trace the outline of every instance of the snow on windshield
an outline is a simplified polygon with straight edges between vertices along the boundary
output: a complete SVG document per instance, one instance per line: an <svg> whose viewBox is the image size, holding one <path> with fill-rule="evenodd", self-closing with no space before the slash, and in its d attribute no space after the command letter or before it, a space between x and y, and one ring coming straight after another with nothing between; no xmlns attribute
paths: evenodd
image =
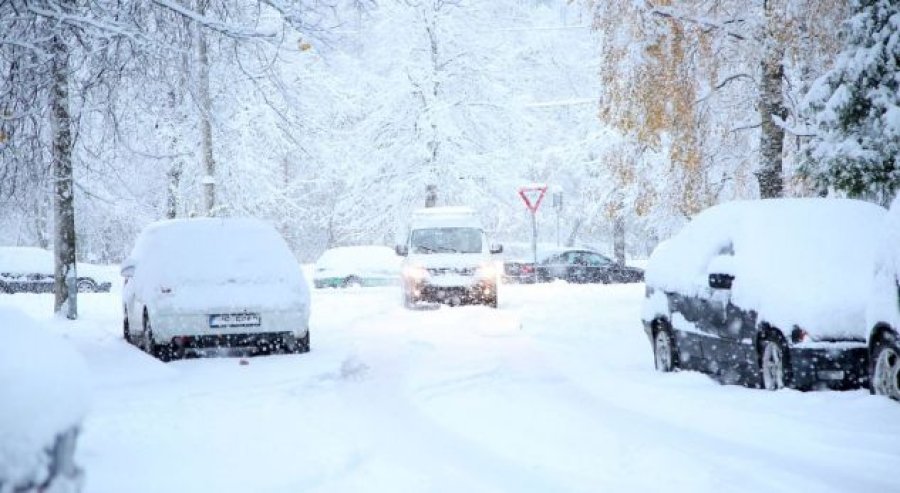
<svg viewBox="0 0 900 493"><path fill-rule="evenodd" d="M144 274L150 272L169 282L188 283L219 283L233 280L245 282L266 283L277 283L297 280L300 273L299 265L276 230L264 222L247 219L191 219L189 220L165 221L150 227L138 242L133 257L137 268Z"/></svg>
<svg viewBox="0 0 900 493"><path fill-rule="evenodd" d="M482 231L475 228L455 227L453 228L439 228L417 229L412 231L410 240L413 253L420 254L443 253L482 253Z"/></svg>
<svg viewBox="0 0 900 493"><path fill-rule="evenodd" d="M865 332L864 313L871 280L875 241L878 237L885 211L880 206L851 200L819 199L780 199L751 202L735 202L718 205L701 213L676 236L660 245L651 257L646 274L647 285L689 295L697 295L707 292L710 269L728 269L735 278L731 292L732 303L743 308L757 311L760 318L787 332L796 324L815 337L861 338ZM733 259L716 258L731 256L733 251Z"/></svg>

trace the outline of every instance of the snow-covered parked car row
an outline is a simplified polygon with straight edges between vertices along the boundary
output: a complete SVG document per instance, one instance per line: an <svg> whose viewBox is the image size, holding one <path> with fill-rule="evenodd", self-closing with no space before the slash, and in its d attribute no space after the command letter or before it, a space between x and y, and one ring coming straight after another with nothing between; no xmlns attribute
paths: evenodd
<svg viewBox="0 0 900 493"><path fill-rule="evenodd" d="M679 234L659 245L649 260L646 276L646 297L641 318L652 345L657 369L666 372L681 368L708 373L723 381L770 389L789 387L804 389L824 387L845 388L872 384L873 391L900 400L900 367L897 330L900 325L897 282L900 253L900 201L895 202L888 224L883 207L855 200L821 199L774 199L732 202L715 206L697 215ZM873 288L873 266L877 266L876 284Z"/></svg>
<svg viewBox="0 0 900 493"><path fill-rule="evenodd" d="M0 247L0 293L12 294L25 292L32 293L45 293L52 292L54 287L54 261L52 252L36 247ZM113 284L102 266L78 262L76 266L76 287L79 292L109 292Z"/></svg>
<svg viewBox="0 0 900 493"><path fill-rule="evenodd" d="M223 347L245 347L261 353L276 351L303 353L310 350L309 320L310 302L308 287L299 264L278 232L270 224L254 219L201 218L163 221L148 226L141 232L129 257L122 265L121 273L125 279L123 290L123 337L164 361Z"/></svg>

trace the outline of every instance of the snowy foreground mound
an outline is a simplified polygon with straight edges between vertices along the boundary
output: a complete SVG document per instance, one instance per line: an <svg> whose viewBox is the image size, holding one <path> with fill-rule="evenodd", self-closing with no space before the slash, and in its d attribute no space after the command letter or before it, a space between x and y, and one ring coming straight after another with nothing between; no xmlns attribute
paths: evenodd
<svg viewBox="0 0 900 493"><path fill-rule="evenodd" d="M82 357L66 343L20 311L0 305L0 490L15 485L44 483L50 473L51 458L47 451L56 441L60 434L77 427L85 415L88 407L88 372Z"/></svg>

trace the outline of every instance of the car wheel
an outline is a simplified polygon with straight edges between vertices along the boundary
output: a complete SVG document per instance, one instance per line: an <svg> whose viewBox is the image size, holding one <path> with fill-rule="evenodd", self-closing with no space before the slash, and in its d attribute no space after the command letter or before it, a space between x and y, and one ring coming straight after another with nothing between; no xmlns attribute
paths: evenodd
<svg viewBox="0 0 900 493"><path fill-rule="evenodd" d="M660 327L655 332L653 341L654 351L655 367L657 371L666 372L671 372L677 369L676 357L674 339L670 330L665 327Z"/></svg>
<svg viewBox="0 0 900 493"><path fill-rule="evenodd" d="M77 292L82 293L91 293L97 291L96 285L92 281L88 279L81 279L76 282L76 286Z"/></svg>
<svg viewBox="0 0 900 493"><path fill-rule="evenodd" d="M132 338L130 331L129 322L127 313L125 313L123 319L123 337L125 341L129 343L133 343Z"/></svg>
<svg viewBox="0 0 900 493"><path fill-rule="evenodd" d="M900 401L900 343L895 335L887 332L873 348L872 359L871 390L874 394L887 396L892 399Z"/></svg>
<svg viewBox="0 0 900 493"><path fill-rule="evenodd" d="M152 356L164 362L169 362L172 358L172 353L169 345L165 345L157 344L154 337L149 316L145 313L143 320L144 329L143 346L143 350Z"/></svg>
<svg viewBox="0 0 900 493"><path fill-rule="evenodd" d="M495 295L489 297L484 300L484 305L485 305L492 308L498 308L498 297Z"/></svg>
<svg viewBox="0 0 900 493"><path fill-rule="evenodd" d="M786 387L790 382L789 362L787 352L784 344L780 337L767 337L761 341L759 359L762 387L767 390L778 390Z"/></svg>
<svg viewBox="0 0 900 493"><path fill-rule="evenodd" d="M310 332L311 331L307 330L304 336L295 340L292 352L297 354L308 353L310 350Z"/></svg>
<svg viewBox="0 0 900 493"><path fill-rule="evenodd" d="M343 280L342 287L346 288L355 287L361 287L362 283L358 277L354 276L349 276Z"/></svg>

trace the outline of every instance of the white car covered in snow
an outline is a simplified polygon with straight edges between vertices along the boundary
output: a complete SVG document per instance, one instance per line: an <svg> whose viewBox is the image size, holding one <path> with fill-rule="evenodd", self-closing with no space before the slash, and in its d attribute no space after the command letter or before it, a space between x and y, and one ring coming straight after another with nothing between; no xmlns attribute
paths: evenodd
<svg viewBox="0 0 900 493"><path fill-rule="evenodd" d="M139 236L131 254L122 266L124 319L123 330L125 339L139 344L149 353L164 360L182 357L186 351L196 352L216 347L245 347L261 352L280 350L291 352L309 351L309 330L310 301L308 287L298 263L281 236L271 225L254 219L202 218L164 221L147 226Z"/></svg>
<svg viewBox="0 0 900 493"><path fill-rule="evenodd" d="M886 211L877 205L853 200L821 199L772 199L726 203L710 208L696 216L680 233L656 247L646 270L646 295L642 316L645 330L653 346L657 370L666 371L682 368L713 374L724 382L775 389L787 386L802 389L822 387L853 388L868 381L865 314L875 250L873 239L879 237Z"/></svg>
<svg viewBox="0 0 900 493"><path fill-rule="evenodd" d="M325 251L316 262L313 280L316 288L361 286L366 287L395 285L399 283L402 258L397 255L394 250L386 246L364 245L331 248Z"/></svg>
<svg viewBox="0 0 900 493"><path fill-rule="evenodd" d="M900 402L900 196L893 203L886 222L876 258L874 281L867 313L868 343L870 354L870 387L873 393L887 396Z"/></svg>
<svg viewBox="0 0 900 493"><path fill-rule="evenodd" d="M433 207L419 210L413 214L406 243L396 247L397 254L406 258L403 264L402 277L403 298L405 306L410 307L421 301L445 302L450 304L479 303L496 307L498 302L497 290L502 272L502 264L493 258L493 254L502 253L502 245L489 246L485 232L475 212L471 209L463 207Z"/></svg>
<svg viewBox="0 0 900 493"><path fill-rule="evenodd" d="M82 472L74 461L74 453L81 422L87 410L89 397L87 369L83 360L67 343L50 333L42 326L17 310L0 306L0 491L20 493L55 492L73 492L81 490Z"/></svg>

